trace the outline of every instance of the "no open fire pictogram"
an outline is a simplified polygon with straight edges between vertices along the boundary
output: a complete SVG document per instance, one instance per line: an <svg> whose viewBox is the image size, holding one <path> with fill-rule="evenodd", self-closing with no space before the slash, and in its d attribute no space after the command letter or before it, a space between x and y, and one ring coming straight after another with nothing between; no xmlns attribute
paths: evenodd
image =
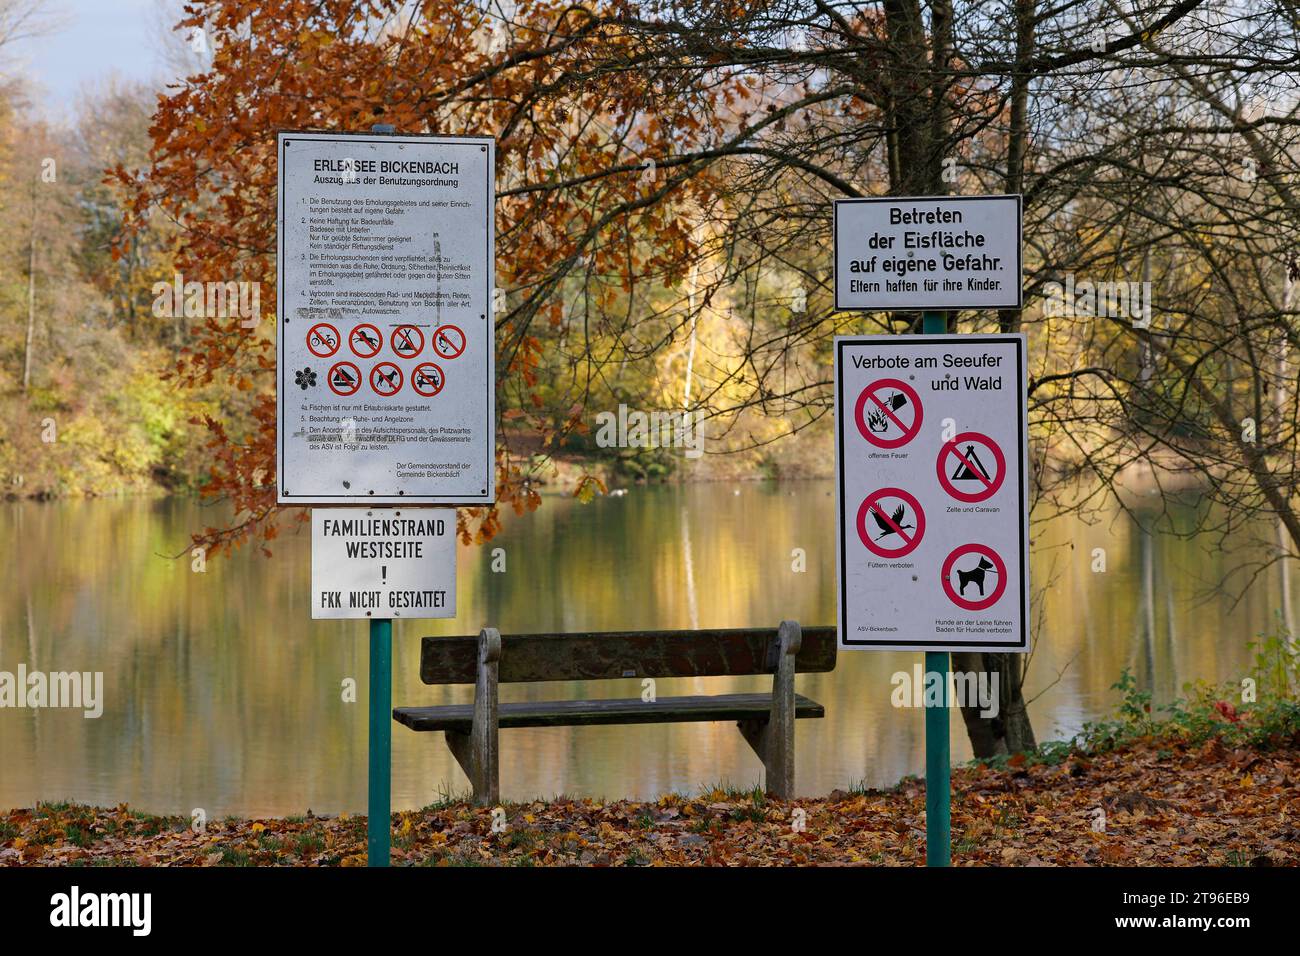
<svg viewBox="0 0 1300 956"><path fill-rule="evenodd" d="M465 333L456 325L447 324L440 326L433 334L433 346L438 355L444 359L453 359L459 357L465 350L467 343Z"/></svg>
<svg viewBox="0 0 1300 956"><path fill-rule="evenodd" d="M855 405L855 416L858 430L867 441L880 448L891 449L900 447L911 441L919 432L923 419L923 410L917 391L902 380L886 378L870 383L860 394Z"/></svg>

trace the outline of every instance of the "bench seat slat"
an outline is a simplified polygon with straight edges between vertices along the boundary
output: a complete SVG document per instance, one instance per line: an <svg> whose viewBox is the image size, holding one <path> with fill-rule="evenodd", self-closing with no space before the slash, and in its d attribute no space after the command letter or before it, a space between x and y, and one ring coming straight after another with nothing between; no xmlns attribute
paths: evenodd
<svg viewBox="0 0 1300 956"><path fill-rule="evenodd" d="M642 678L729 676L768 674L775 672L774 644L777 628L741 628L737 629L503 635L498 677L499 683ZM475 683L477 670L478 638L470 636L423 637L420 666L421 681L430 685ZM837 642L835 626L803 627L801 648L796 657L797 673L825 673L835 669Z"/></svg>
<svg viewBox="0 0 1300 956"><path fill-rule="evenodd" d="M762 719L769 714L772 702L770 693L669 697L648 704L639 698L516 702L499 704L499 726L503 728L594 725ZM469 733L472 725L473 704L396 708L393 712L394 719L416 731L435 731L448 730ZM801 695L795 695L796 718L822 718L825 712L824 706Z"/></svg>

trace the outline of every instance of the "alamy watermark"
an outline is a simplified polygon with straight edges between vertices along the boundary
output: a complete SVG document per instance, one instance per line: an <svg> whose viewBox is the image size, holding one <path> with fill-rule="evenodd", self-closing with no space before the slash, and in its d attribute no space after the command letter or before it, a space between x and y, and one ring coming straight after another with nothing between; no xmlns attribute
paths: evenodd
<svg viewBox="0 0 1300 956"><path fill-rule="evenodd" d="M1129 318L1135 328L1149 328L1151 321L1151 281L1133 282L1116 281L1094 282L1087 280L1076 282L1073 272L1065 275L1065 283L1048 282L1043 285L1043 313L1044 317L1078 317Z"/></svg>
<svg viewBox="0 0 1300 956"><path fill-rule="evenodd" d="M239 281L219 282L185 281L181 273L175 273L172 283L158 282L152 286L154 317L159 318L185 317L190 318L240 318L242 327L252 329L260 323L260 282Z"/></svg>
<svg viewBox="0 0 1300 956"><path fill-rule="evenodd" d="M703 411L662 411L646 412L638 410L629 411L625 404L620 404L617 412L603 411L595 415L598 428L595 438L597 446L603 448L682 448L686 458L697 459L703 454Z"/></svg>
<svg viewBox="0 0 1300 956"><path fill-rule="evenodd" d="M0 670L0 708L75 708L82 709L86 719L97 719L103 714L103 672L28 672L26 665L20 662L16 673Z"/></svg>
<svg viewBox="0 0 1300 956"><path fill-rule="evenodd" d="M947 701L950 706L978 707L982 718L996 718L999 712L999 672L966 672L952 671L947 674ZM920 663L914 665L912 672L900 671L893 674L890 682L895 687L891 695L891 703L895 708L944 706L944 675L935 671L923 673Z"/></svg>

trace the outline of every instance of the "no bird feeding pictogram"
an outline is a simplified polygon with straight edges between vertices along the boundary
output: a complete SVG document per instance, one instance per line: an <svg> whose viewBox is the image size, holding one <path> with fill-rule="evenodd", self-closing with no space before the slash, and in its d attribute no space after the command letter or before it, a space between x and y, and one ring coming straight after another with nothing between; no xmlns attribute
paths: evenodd
<svg viewBox="0 0 1300 956"><path fill-rule="evenodd" d="M859 537L866 548L877 556L888 559L897 559L909 554L922 542L926 525L924 512L916 498L904 489L890 487L874 491L863 500L858 510L856 524Z"/></svg>

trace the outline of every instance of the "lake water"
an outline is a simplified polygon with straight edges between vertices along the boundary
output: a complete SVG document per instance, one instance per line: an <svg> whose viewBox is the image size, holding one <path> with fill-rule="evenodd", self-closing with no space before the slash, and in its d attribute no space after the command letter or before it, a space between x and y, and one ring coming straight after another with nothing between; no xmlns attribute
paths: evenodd
<svg viewBox="0 0 1300 956"><path fill-rule="evenodd" d="M212 815L365 812L367 624L309 620L310 531L277 540L271 560L248 550L193 573L186 550L189 530L220 522L220 511L188 499L0 504L0 671L103 671L105 705L98 720L67 710L0 709L0 809L62 799L188 815L197 806ZM461 548L457 622L395 622L393 699L396 705L470 702L473 687L426 687L418 679L419 637L431 633L472 633L489 623L509 632L774 626L785 617L810 625L835 622L834 496L831 482L638 488L588 505L549 495L538 513L509 520L495 546L506 549L506 572L493 573L488 548ZM1117 699L1110 686L1127 666L1163 700L1188 681L1240 679L1253 659L1246 644L1275 623L1282 596L1279 571L1272 567L1236 602L1207 590L1262 551L1245 543L1231 552L1172 534L1147 535L1120 511L1091 525L1066 517L1035 526L1032 564L1036 591L1046 586L1027 689L1038 739L1061 738L1111 711ZM762 767L731 723L514 730L501 733L501 790L510 800L563 794L642 798L719 782L748 787L761 781ZM797 722L797 792L813 796L861 782L880 787L924 768L923 714L890 705L891 675L920 661L913 653L842 652L833 673L799 676L796 689L826 705L827 718ZM438 734L418 734L393 725L394 808L415 808L468 785ZM640 696L638 680L503 686L500 699ZM757 691L769 687L771 678L659 680L658 695ZM953 713L953 759L971 755L959 717ZM357 703L343 703L341 687L347 677L357 681ZM794 548L807 552L806 572L791 571ZM1106 549L1106 572L1093 572L1093 548Z"/></svg>

